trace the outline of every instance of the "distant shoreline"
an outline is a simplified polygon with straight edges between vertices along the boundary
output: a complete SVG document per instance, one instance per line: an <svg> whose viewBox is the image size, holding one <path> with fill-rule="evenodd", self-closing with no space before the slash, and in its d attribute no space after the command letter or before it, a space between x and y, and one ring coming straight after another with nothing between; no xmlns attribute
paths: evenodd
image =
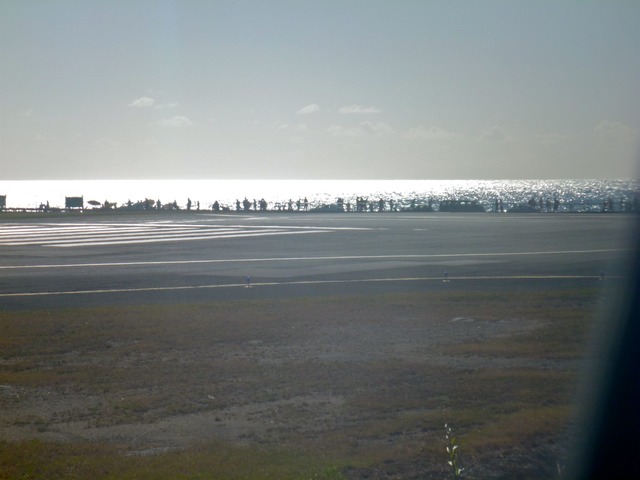
<svg viewBox="0 0 640 480"><path fill-rule="evenodd" d="M176 215L208 215L231 216L264 215L274 216L283 215L324 215L329 214L352 215L402 215L411 214L452 215L462 214L491 215L539 215L609 215L613 214L624 215L632 215L640 213L636 211L614 211L610 212L594 211L565 210L556 212L497 212L493 211L475 212L449 212L412 210L377 212L345 212L316 210L312 211L279 211L275 210L259 211L238 211L232 210L215 212L211 210L188 210L184 209L176 210L145 210L123 209L53 209L47 212L36 209L7 208L0 211L0 221L5 219L10 220L25 218L53 218L62 217L66 218L81 217L107 217L132 216L149 218Z"/></svg>
<svg viewBox="0 0 640 480"><path fill-rule="evenodd" d="M63 211L70 209L127 211L132 210L174 211L195 210L233 213L239 211L261 212L336 211L434 211L443 210L443 202L449 211L461 207L472 208L492 212L516 209L522 214L526 210L565 213L640 210L640 183L635 181L609 180L469 181L293 181L130 181L126 182L104 181L68 182L62 181L26 182L0 181L0 209L22 212Z"/></svg>

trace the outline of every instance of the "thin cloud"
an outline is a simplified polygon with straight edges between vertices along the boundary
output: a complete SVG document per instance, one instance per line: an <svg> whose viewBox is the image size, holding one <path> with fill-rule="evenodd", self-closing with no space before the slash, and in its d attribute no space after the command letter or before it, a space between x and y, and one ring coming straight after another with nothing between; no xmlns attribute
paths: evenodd
<svg viewBox="0 0 640 480"><path fill-rule="evenodd" d="M598 137L603 140L625 143L634 143L638 141L639 134L639 130L631 127L621 122L615 121L604 120L594 127L594 131Z"/></svg>
<svg viewBox="0 0 640 480"><path fill-rule="evenodd" d="M381 112L381 110L374 106L365 107L358 105L349 105L339 108L338 112L341 114L376 114Z"/></svg>
<svg viewBox="0 0 640 480"><path fill-rule="evenodd" d="M393 132L392 127L388 124L384 122L378 122L374 123L372 122L367 121L360 123L359 128L365 132L371 134L388 134Z"/></svg>
<svg viewBox="0 0 640 480"><path fill-rule="evenodd" d="M277 130L281 130L298 131L298 132L302 131L306 131L308 128L307 124L301 123L296 125L282 124L277 127Z"/></svg>
<svg viewBox="0 0 640 480"><path fill-rule="evenodd" d="M193 125L193 121L185 116L178 115L171 118L164 119L157 121L158 125L165 127L180 128L188 127Z"/></svg>
<svg viewBox="0 0 640 480"><path fill-rule="evenodd" d="M100 138L93 142L93 144L96 148L103 149L117 148L122 146L122 142L106 137L102 137L104 138Z"/></svg>
<svg viewBox="0 0 640 480"><path fill-rule="evenodd" d="M333 136L358 136L360 132L354 128L346 128L340 125L331 125L327 130L328 133Z"/></svg>
<svg viewBox="0 0 640 480"><path fill-rule="evenodd" d="M557 145L567 141L571 140L571 136L567 134L549 133L544 133L542 134L535 135L531 138L536 142L543 145Z"/></svg>
<svg viewBox="0 0 640 480"><path fill-rule="evenodd" d="M304 107L303 107L296 112L299 114L311 114L315 113L320 110L320 107L316 104L310 104Z"/></svg>
<svg viewBox="0 0 640 480"><path fill-rule="evenodd" d="M155 107L156 109L173 108L177 107L179 105L178 102L169 102L171 103L161 104L156 104Z"/></svg>
<svg viewBox="0 0 640 480"><path fill-rule="evenodd" d="M499 126L493 126L481 132L479 136L479 140L485 142L491 142L500 143L512 140L514 139L503 127Z"/></svg>
<svg viewBox="0 0 640 480"><path fill-rule="evenodd" d="M421 125L416 127L411 128L404 133L405 138L427 140L441 140L450 139L456 136L454 133L435 126L427 127Z"/></svg>
<svg viewBox="0 0 640 480"><path fill-rule="evenodd" d="M154 99L149 97L144 96L139 98L138 98L131 102L131 103L127 105L131 107L146 108L152 107L156 104Z"/></svg>
<svg viewBox="0 0 640 480"><path fill-rule="evenodd" d="M346 127L339 125L332 125L327 130L328 133L334 136L351 137L378 136L393 133L393 129L389 124L382 122L372 123L374 122L365 121L354 127Z"/></svg>

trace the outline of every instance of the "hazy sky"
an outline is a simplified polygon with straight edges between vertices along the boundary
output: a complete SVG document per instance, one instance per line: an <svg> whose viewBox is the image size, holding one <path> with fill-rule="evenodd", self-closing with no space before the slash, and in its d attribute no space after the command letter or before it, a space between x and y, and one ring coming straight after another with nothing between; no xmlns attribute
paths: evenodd
<svg viewBox="0 0 640 480"><path fill-rule="evenodd" d="M0 5L0 179L149 178L383 178L412 179L507 178L626 178L635 176L640 130L640 1L391 0L249 1L1 0Z"/></svg>

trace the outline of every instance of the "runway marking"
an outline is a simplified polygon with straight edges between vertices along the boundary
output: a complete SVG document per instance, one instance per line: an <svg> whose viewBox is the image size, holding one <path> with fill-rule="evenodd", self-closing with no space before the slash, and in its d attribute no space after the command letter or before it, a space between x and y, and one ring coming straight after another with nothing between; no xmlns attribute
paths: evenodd
<svg viewBox="0 0 640 480"><path fill-rule="evenodd" d="M0 298L49 296L64 295L115 294L120 293L134 293L191 290L233 288L247 288L247 282L241 283L198 285L177 286L125 288L65 291L23 292L7 293L0 293ZM362 279L326 280L313 280L270 282L252 282L251 287L289 286L310 285L341 284L376 283L433 281L442 282L443 276L431 276L426 277L384 278ZM601 279L598 275L513 275L511 276L470 276L448 277L448 284L456 281L483 280L528 280ZM623 278L619 276L610 276L606 278Z"/></svg>
<svg viewBox="0 0 640 480"><path fill-rule="evenodd" d="M158 222L146 223L90 223L86 224L70 223L50 223L10 225L0 225L0 246L34 246L64 248L135 244L232 238L313 233L325 233L338 230L354 230L350 228L337 227L291 226L275 225L271 226L255 225L250 226L209 224L186 222L180 223Z"/></svg>
<svg viewBox="0 0 640 480"><path fill-rule="evenodd" d="M115 230L107 230L88 233L84 232L80 234L70 236L64 232L59 234L49 233L38 233L24 237L25 240L16 241L13 239L6 241L0 240L0 245L12 246L33 245L42 245L44 241L49 245L54 244L58 246L65 244L79 244L88 243L95 244L91 240L107 240L111 239L118 240L140 239L149 238L160 237L185 236L195 234L202 234L208 232L198 229L186 228L175 229L164 231L160 233L155 230L138 229ZM231 229L219 229L210 233L215 234L231 232L236 232L239 230Z"/></svg>
<svg viewBox="0 0 640 480"><path fill-rule="evenodd" d="M365 255L301 257L280 257L221 259L181 260L121 262L85 263L57 264L17 265L0 265L0 270L24 269L73 268L125 267L134 266L153 266L176 265L203 264L230 263L313 261L346 260L355 260L416 259L482 257L498 257L546 255L586 254L620 252L629 251L631 249L618 248L612 249L570 250L522 252L465 253L423 254L379 255Z"/></svg>
<svg viewBox="0 0 640 480"><path fill-rule="evenodd" d="M151 236L122 240L93 241L89 243L57 243L46 246L61 247L66 248L70 247L91 246L125 245L132 244L153 243L173 241L198 240L226 238L233 238L280 235L289 235L315 233L324 233L325 231L319 230L297 231L291 231L258 230L251 232L247 232L198 234L185 236L173 237L168 236L150 237Z"/></svg>

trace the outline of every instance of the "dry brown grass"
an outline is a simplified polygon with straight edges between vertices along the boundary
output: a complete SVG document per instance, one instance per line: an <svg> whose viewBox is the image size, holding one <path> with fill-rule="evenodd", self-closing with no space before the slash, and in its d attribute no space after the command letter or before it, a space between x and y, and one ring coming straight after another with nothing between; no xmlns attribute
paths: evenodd
<svg viewBox="0 0 640 480"><path fill-rule="evenodd" d="M365 475L403 474L404 478L425 478L445 472L444 422L453 424L462 443L462 458L470 469L499 468L512 473L522 464L521 451L535 451L525 472L553 472L572 411L579 361L583 354L598 293L594 290L565 289L560 291L519 293L507 297L493 293L429 293L180 305L119 307L0 313L0 422L3 441L0 445L0 478L211 478L360 478ZM513 466L503 458L519 458Z"/></svg>

